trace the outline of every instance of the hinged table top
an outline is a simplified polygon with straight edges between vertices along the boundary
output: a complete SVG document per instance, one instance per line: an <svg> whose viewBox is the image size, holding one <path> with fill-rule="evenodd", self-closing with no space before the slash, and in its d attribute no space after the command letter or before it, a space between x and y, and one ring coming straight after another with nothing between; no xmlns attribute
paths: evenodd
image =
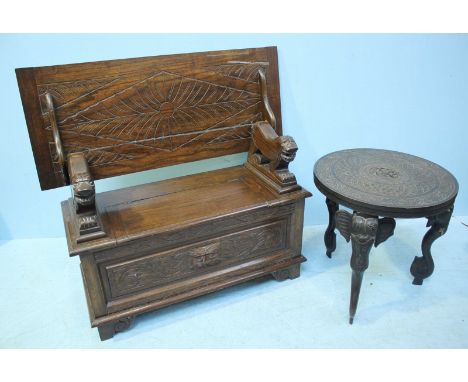
<svg viewBox="0 0 468 382"><path fill-rule="evenodd" d="M87 160L92 177L98 179L245 151L249 150L252 123L266 119L263 113L265 95L276 119L276 132L281 135L281 115L279 81L276 47L218 51L127 59L33 68L19 68L16 72L40 183L43 190L68 185L69 181L63 161L69 154L83 153ZM260 72L265 79L265 94L262 90Z"/></svg>

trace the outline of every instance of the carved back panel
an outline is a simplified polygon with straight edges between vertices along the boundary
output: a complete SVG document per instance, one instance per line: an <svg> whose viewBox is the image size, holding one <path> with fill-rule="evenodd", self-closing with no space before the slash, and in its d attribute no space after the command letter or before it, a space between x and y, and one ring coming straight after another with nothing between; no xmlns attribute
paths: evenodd
<svg viewBox="0 0 468 382"><path fill-rule="evenodd" d="M42 190L68 185L69 180L55 143L52 126L55 120L65 159L69 153L84 152L93 178L98 179L249 150L252 123L264 119L258 71L265 72L269 101L277 120L276 130L281 135L281 115L276 47L195 53L44 67L16 69L22 101ZM47 98L52 102L53 112L48 109Z"/></svg>

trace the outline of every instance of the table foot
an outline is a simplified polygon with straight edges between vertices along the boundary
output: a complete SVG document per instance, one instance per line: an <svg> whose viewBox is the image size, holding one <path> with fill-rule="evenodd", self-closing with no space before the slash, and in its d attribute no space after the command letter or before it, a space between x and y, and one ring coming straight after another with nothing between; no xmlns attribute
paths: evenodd
<svg viewBox="0 0 468 382"><path fill-rule="evenodd" d="M362 282L364 271L354 271L354 269L352 273L351 292L350 300L349 315L349 323L353 325L354 318L357 308Z"/></svg>
<svg viewBox="0 0 468 382"><path fill-rule="evenodd" d="M339 208L339 205L330 199L326 197L326 203L328 208L329 216L329 224L325 232L324 239L325 244L326 248L326 253L327 257L331 258L332 254L336 248L336 244L335 223L335 215Z"/></svg>
<svg viewBox="0 0 468 382"><path fill-rule="evenodd" d="M451 207L439 215L428 217L427 227L431 227L425 235L423 239L421 247L423 257L415 257L410 269L411 274L414 276L413 285L422 285L424 279L430 276L434 270L434 264L431 252L431 247L434 241L443 235L444 235L448 227L453 210L453 205Z"/></svg>

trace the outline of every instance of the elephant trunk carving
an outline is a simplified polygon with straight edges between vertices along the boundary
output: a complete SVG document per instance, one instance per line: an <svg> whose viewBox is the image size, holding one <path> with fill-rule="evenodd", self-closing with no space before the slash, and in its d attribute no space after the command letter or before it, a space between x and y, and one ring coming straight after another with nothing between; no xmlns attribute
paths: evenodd
<svg viewBox="0 0 468 382"><path fill-rule="evenodd" d="M395 220L391 218L385 218L379 219L373 216L361 215L355 212L352 214L346 211L338 210L335 215L335 221L336 227L345 239L352 242L352 254L350 264L352 269L351 294L350 298L349 321L352 325L356 311L364 272L368 268L370 251L373 245L377 246L393 235L395 227Z"/></svg>

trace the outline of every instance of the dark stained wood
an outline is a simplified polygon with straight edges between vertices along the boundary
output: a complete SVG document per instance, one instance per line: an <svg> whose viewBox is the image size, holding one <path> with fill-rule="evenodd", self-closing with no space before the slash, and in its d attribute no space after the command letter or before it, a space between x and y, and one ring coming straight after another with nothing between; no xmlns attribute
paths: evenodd
<svg viewBox="0 0 468 382"><path fill-rule="evenodd" d="M63 157L78 152L85 154L93 179L98 179L249 150L251 125L264 119L263 113L278 115L275 130L281 135L280 105L276 47L264 48L185 54L34 68L25 68L16 70L42 190L69 184L55 143L58 136L62 143ZM54 124L50 122L55 119L58 131L54 138ZM52 114L50 109L51 101L55 107ZM269 101L266 108L264 102L265 95Z"/></svg>
<svg viewBox="0 0 468 382"><path fill-rule="evenodd" d="M314 180L318 189L325 194L330 216L329 225L324 237L328 256L336 249L335 226L345 239L352 242L352 255L351 259L352 277L349 320L352 325L356 311L364 272L368 268L369 256L372 245L377 246L393 235L396 224L394 218L412 218L427 217L429 230L424 237L422 243L422 257L415 257L411 266L410 271L414 278L413 284L422 286L423 280L433 274L434 264L430 250L433 242L446 232L452 214L454 202L458 192L458 183L452 174L437 164L418 157L393 151L372 149L352 149L331 153L319 159L314 168ZM339 203L354 210L353 214L339 208Z"/></svg>
<svg viewBox="0 0 468 382"><path fill-rule="evenodd" d="M351 238L352 244L352 254L350 263L352 271L352 277L351 292L349 314L349 323L352 325L357 307L364 271L368 268L370 251L375 242L378 225L378 219L374 217L363 216L357 213L351 214L346 211L341 210L336 212L336 227L348 242Z"/></svg>
<svg viewBox="0 0 468 382"><path fill-rule="evenodd" d="M292 138L281 136L281 116L276 48L261 48L98 62L16 70L42 189L71 184L72 197L61 203L69 254L80 256L83 282L92 327L97 327L102 341L129 327L137 315L269 274L278 280L300 277L300 264L306 259L301 255L304 208L304 199L312 195L298 185L288 166L295 156L298 147ZM244 165L96 194L94 180L102 178L247 150L250 154Z"/></svg>
<svg viewBox="0 0 468 382"><path fill-rule="evenodd" d="M367 214L391 217L403 217L414 218L432 216L444 211L453 204L458 192L458 183L452 174L437 164L416 156L389 150L369 149L349 149L327 154L316 162L314 169L314 180L319 190L337 203Z"/></svg>
<svg viewBox="0 0 468 382"><path fill-rule="evenodd" d="M376 247L387 240L389 237L393 236L395 228L396 228L396 222L393 218L383 217L385 218L378 219L378 224L375 241L374 245Z"/></svg>
<svg viewBox="0 0 468 382"><path fill-rule="evenodd" d="M332 255L336 248L336 235L334 231L336 226L335 221L336 212L338 211L339 207L337 203L326 197L326 202L329 214L329 223L324 236L324 240L326 248L326 254L330 259Z"/></svg>
<svg viewBox="0 0 468 382"><path fill-rule="evenodd" d="M424 279L430 276L434 270L434 264L431 253L431 247L434 241L443 235L444 235L447 230L453 211L453 206L438 215L428 217L428 221L426 226L430 228L424 236L421 247L423 257L415 257L411 266L410 271L414 278L413 283L415 285L422 285Z"/></svg>

